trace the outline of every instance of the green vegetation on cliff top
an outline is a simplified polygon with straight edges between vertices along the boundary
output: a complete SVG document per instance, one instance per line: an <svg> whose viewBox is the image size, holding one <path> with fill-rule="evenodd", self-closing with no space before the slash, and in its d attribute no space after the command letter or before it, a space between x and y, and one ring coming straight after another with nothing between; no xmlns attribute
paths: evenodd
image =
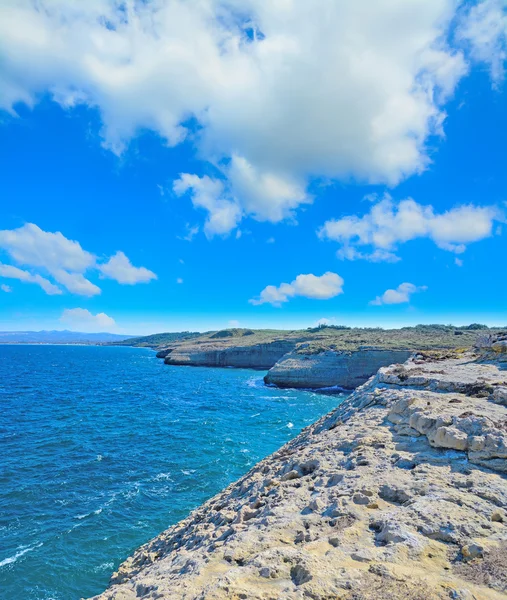
<svg viewBox="0 0 507 600"><path fill-rule="evenodd" d="M374 347L390 349L401 349L420 350L469 348L474 345L479 333L489 332L494 333L502 329L478 324L457 327L450 325L420 325L398 329L366 328L351 328L344 326L321 326L304 330L284 330L262 329L258 330L237 328L203 333L192 332L164 333L130 339L114 344L142 347L151 347L158 350L173 346L187 346L213 348L236 346L248 346L279 341L293 342L300 345L298 352L306 354L313 354L328 350L356 350L361 347Z"/></svg>

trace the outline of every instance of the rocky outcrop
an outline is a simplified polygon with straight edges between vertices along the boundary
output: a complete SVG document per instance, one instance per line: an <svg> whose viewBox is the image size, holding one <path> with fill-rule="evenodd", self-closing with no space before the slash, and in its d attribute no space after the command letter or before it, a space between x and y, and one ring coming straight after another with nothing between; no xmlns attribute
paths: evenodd
<svg viewBox="0 0 507 600"><path fill-rule="evenodd" d="M315 354L306 354L303 347L284 356L271 368L265 378L266 384L273 384L279 387L304 388L321 388L337 386L347 389L354 389L364 383L382 367L392 364L406 361L412 353L407 350L389 350L374 348L361 348L356 351L339 351L329 350Z"/></svg>
<svg viewBox="0 0 507 600"><path fill-rule="evenodd" d="M476 343L476 348L480 349L482 353L484 362L491 361L498 363L507 364L507 332L498 332L498 333L480 336Z"/></svg>
<svg viewBox="0 0 507 600"><path fill-rule="evenodd" d="M183 345L160 352L159 356L164 357L164 363L172 365L209 366L214 367L238 367L260 369L269 369L283 356L295 347L295 342L279 340L267 343L248 345L220 346L216 344L196 345Z"/></svg>
<svg viewBox="0 0 507 600"><path fill-rule="evenodd" d="M507 384L507 371L466 358L433 362L415 359L403 364L384 368L330 413L176 525L138 550L112 577L110 588L94 600L174 599L189 600L337 600L430 600L434 599L499 600L507 596L507 408L503 400Z"/></svg>

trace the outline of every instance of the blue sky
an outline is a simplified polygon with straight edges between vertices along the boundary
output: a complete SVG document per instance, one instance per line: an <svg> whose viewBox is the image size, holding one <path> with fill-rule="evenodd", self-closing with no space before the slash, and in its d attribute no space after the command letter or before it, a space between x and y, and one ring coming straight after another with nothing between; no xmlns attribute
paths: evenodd
<svg viewBox="0 0 507 600"><path fill-rule="evenodd" d="M494 0L462 4L444 0L418 1L325 2L320 13L298 0L282 3L221 1L128 3L94 0L78 9L62 0L6 0L0 8L0 233L0 330L50 329L105 330L136 334L183 330L204 330L234 326L293 328L310 326L320 321L361 326L396 326L435 322L507 324L506 230L507 196L507 89L504 76L507 22L504 3Z"/></svg>

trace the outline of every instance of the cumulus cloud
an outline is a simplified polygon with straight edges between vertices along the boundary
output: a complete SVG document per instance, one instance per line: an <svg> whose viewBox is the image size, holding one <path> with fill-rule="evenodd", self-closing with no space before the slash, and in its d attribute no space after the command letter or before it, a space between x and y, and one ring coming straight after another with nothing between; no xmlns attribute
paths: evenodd
<svg viewBox="0 0 507 600"><path fill-rule="evenodd" d="M104 313L92 314L89 310L81 308L75 308L73 309L65 309L60 317L60 321L66 325L84 332L102 332L111 330L116 328L116 323L113 318Z"/></svg>
<svg viewBox="0 0 507 600"><path fill-rule="evenodd" d="M411 295L418 292L427 291L427 286L417 286L411 283L402 283L395 289L388 289L380 296L378 296L370 302L370 305L377 305L375 306L390 304L401 304L410 302Z"/></svg>
<svg viewBox="0 0 507 600"><path fill-rule="evenodd" d="M294 210L302 204L309 203L313 200L306 194L304 182L288 177L267 169L262 170L257 168L243 157L234 155L226 172L231 189L231 193L235 194L237 202L242 206L244 213L251 216L259 221L266 221L274 223L286 219L293 219L295 215Z"/></svg>
<svg viewBox="0 0 507 600"><path fill-rule="evenodd" d="M393 184L424 169L429 161L425 144L430 135L441 133L445 116L443 105L469 67L465 50L451 47L447 41L458 3L453 0L412 0L408 11L406 0L324 0L318 10L306 0L277 1L253 0L184 0L121 3L104 0L76 3L65 0L5 0L0 4L1 106L14 113L17 101L32 106L46 93L65 108L83 104L100 110L104 145L120 154L139 131L148 129L157 132L169 146L189 139L189 123L197 124L190 132L199 155L220 169L226 184L187 174L177 188L190 192L195 206L208 212L206 229L209 236L229 231L246 215L273 222L292 217L297 208L311 200L305 189L310 176Z"/></svg>
<svg viewBox="0 0 507 600"><path fill-rule="evenodd" d="M11 265L1 264L0 262L0 277L11 279L15 279L27 283L34 283L40 287L49 295L57 295L62 294L62 290L57 286L53 284L47 279L38 274L34 274Z"/></svg>
<svg viewBox="0 0 507 600"><path fill-rule="evenodd" d="M52 271L60 269L72 272L82 272L94 264L96 258L91 254L83 250L78 242L66 238L59 232L53 233L44 231L35 224L29 223L15 230L0 230L0 246L9 252L13 259L20 264L31 265L35 267L44 267Z"/></svg>
<svg viewBox="0 0 507 600"><path fill-rule="evenodd" d="M363 259L375 262L395 262L400 259L394 252L401 243L420 238L427 238L433 241L439 248L459 254L465 252L467 244L492 236L495 220L504 218L496 207L482 207L471 205L462 205L442 213L436 213L432 205L422 205L409 198L396 203L387 195L361 217L354 215L327 221L318 232L319 238L335 241L342 245L338 252L339 258L352 260ZM357 248L367 248L366 252Z"/></svg>
<svg viewBox="0 0 507 600"><path fill-rule="evenodd" d="M10 293L13 291L11 286L5 284L1 284L0 287L1 290L6 293Z"/></svg>
<svg viewBox="0 0 507 600"><path fill-rule="evenodd" d="M92 296L100 293L100 289L84 277L82 273L95 264L95 256L84 250L77 241L69 240L59 232L53 233L44 231L33 223L28 223L17 229L0 231L0 248L6 251L17 264L28 267L41 269L52 276L54 280L62 285L72 293L88 296ZM61 293L60 289L50 283L45 279L37 275L40 280L33 283L39 283L48 294Z"/></svg>
<svg viewBox="0 0 507 600"><path fill-rule="evenodd" d="M81 273L70 273L62 269L59 269L54 271L50 271L56 281L64 286L70 293L90 297L101 293L101 289L90 281Z"/></svg>
<svg viewBox="0 0 507 600"><path fill-rule="evenodd" d="M95 255L83 249L78 242L67 238L60 232L53 233L45 231L34 224L28 223L18 229L8 230L0 230L0 249L5 251L17 265L40 271L45 275L49 275L54 281L64 287L69 293L90 297L101 293L101 289L84 276L86 272L97 269L105 276L114 279L120 283L127 283L131 284L149 281L157 276L144 267L134 268L123 252L118 252L105 263L99 264ZM0 277L13 278L23 281L37 284L48 294L62 294L61 288L39 273L33 273L12 265L1 265Z"/></svg>
<svg viewBox="0 0 507 600"><path fill-rule="evenodd" d="M343 287L344 281L338 274L331 272L327 272L321 276L316 276L312 274L301 274L297 276L295 280L290 283L282 283L279 287L270 285L263 289L258 297L248 301L254 305L258 305L269 303L275 306L279 306L293 297L299 296L307 298L324 300L331 298L343 293Z"/></svg>
<svg viewBox="0 0 507 600"><path fill-rule="evenodd" d="M493 81L497 83L504 78L507 55L507 5L504 0L485 0L471 6L462 19L457 30L457 38L470 44L472 55L475 59L489 65Z"/></svg>
<svg viewBox="0 0 507 600"><path fill-rule="evenodd" d="M134 285L138 283L147 283L153 279L157 279L157 275L153 272L144 267L134 267L126 255L123 252L119 251L105 263L98 265L99 271L106 277L114 280L121 284Z"/></svg>
<svg viewBox="0 0 507 600"><path fill-rule="evenodd" d="M241 218L241 208L235 200L226 197L224 183L220 180L211 178L206 175L202 177L184 172L173 184L173 191L180 196L188 192L191 196L194 207L204 209L208 215L203 229L207 237L226 234L236 227ZM193 233L188 240L192 241Z"/></svg>
<svg viewBox="0 0 507 600"><path fill-rule="evenodd" d="M207 237L227 234L236 227L244 216L250 216L259 221L278 222L285 219L294 219L296 207L304 203L309 203L313 200L306 193L304 184L276 174L267 170L262 172L240 156L233 156L229 166L223 169L226 178L212 178L206 175L202 177L194 174L184 173L173 183L173 191L179 196L189 192L195 208L204 209L207 213L204 231ZM241 233L238 229L236 237L241 237Z"/></svg>

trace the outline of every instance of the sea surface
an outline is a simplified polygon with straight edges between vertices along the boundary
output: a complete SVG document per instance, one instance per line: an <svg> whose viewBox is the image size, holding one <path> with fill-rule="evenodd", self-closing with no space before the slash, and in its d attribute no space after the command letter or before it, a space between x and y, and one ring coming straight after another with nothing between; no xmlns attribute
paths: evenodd
<svg viewBox="0 0 507 600"><path fill-rule="evenodd" d="M194 508L249 470L256 462L272 452L341 401L340 395L321 395L310 391L280 390L262 385L264 373L250 370L165 366L152 350L119 347L61 346L5 346L0 346L0 598L7 600L77 600L103 591L113 570L136 548L185 516Z"/></svg>

